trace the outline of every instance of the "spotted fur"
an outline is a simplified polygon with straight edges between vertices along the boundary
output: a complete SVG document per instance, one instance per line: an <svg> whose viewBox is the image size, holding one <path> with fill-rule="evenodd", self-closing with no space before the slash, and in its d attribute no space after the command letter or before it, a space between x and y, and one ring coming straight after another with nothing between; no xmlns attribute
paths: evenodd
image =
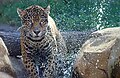
<svg viewBox="0 0 120 78"><path fill-rule="evenodd" d="M62 78L61 74L63 74L64 61L61 59L65 57L64 56L67 50L63 39L60 33L57 29L54 20L49 16L50 10L50 6L49 6L45 9L37 5L33 5L24 10L18 9L17 10L18 13L21 19L22 23L22 25L19 30L20 30L21 34L21 50L23 61L24 64L29 76L29 78ZM60 58L61 60L58 59Z"/></svg>

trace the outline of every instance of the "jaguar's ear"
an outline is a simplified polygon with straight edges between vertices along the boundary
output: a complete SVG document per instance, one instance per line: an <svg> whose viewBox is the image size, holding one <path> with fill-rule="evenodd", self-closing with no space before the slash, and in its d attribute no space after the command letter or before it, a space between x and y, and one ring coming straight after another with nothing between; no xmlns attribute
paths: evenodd
<svg viewBox="0 0 120 78"><path fill-rule="evenodd" d="M49 16L50 12L50 5L48 5L46 9L45 7L45 11Z"/></svg>
<svg viewBox="0 0 120 78"><path fill-rule="evenodd" d="M17 8L17 12L19 16L20 17L24 16L26 13L27 12L21 9Z"/></svg>

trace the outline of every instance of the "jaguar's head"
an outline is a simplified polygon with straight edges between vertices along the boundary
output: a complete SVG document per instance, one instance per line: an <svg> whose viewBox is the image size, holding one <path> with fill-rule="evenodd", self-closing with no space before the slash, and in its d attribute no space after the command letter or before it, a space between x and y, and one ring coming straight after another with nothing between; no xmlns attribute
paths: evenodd
<svg viewBox="0 0 120 78"><path fill-rule="evenodd" d="M32 38L39 38L45 35L46 31L47 31L48 23L48 18L50 11L50 6L49 6L46 8L45 9L37 5L32 5L34 6L31 6L27 8L24 10L18 8L17 11L18 14L21 19L22 25L21 29L25 31L24 32L25 36Z"/></svg>

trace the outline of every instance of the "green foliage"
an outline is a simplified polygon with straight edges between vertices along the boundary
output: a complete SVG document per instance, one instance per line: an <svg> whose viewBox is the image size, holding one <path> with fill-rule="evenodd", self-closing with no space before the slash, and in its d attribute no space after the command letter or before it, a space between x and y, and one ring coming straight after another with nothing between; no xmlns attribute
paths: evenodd
<svg viewBox="0 0 120 78"><path fill-rule="evenodd" d="M49 3L51 7L51 12L50 17L51 15L54 19L59 29L60 28L62 30L85 30L97 27L99 25L98 29L100 29L108 27L112 27L119 26L120 24L120 10L119 5L120 7L120 1L118 0L13 0L10 2L9 0L5 1L7 2L1 3L0 8L0 21L1 23L5 23L17 26L21 26L20 18L18 16L17 11L16 13L17 8L25 9L26 8L29 6L34 5L39 5L46 8ZM103 15L100 11L101 7L103 11ZM103 17L100 17L101 16Z"/></svg>
<svg viewBox="0 0 120 78"><path fill-rule="evenodd" d="M14 1L10 3L6 3L1 5L0 8L1 8L0 11L1 15L0 22L1 22L14 25L19 25L20 27L20 18L18 16L17 12L17 8L25 9L27 7L31 5L36 5L34 4L41 5L42 2L42 6L44 6L45 3L43 2L45 1L41 2L43 1L39 2L41 1L35 0L20 0L18 1Z"/></svg>

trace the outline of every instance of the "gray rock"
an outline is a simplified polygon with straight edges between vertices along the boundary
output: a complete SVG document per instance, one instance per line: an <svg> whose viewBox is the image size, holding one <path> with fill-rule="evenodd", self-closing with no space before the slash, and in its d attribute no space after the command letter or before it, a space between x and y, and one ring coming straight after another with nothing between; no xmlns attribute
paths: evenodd
<svg viewBox="0 0 120 78"><path fill-rule="evenodd" d="M119 78L120 76L120 69L119 71L120 65L120 37L119 32L120 34L120 28L118 27L114 28L109 28L94 32L90 35L92 35L82 46L78 56L73 68L73 78Z"/></svg>
<svg viewBox="0 0 120 78"><path fill-rule="evenodd" d="M11 62L11 61L8 56L9 54L7 49L1 37L0 40L0 78L16 78L16 73Z"/></svg>

